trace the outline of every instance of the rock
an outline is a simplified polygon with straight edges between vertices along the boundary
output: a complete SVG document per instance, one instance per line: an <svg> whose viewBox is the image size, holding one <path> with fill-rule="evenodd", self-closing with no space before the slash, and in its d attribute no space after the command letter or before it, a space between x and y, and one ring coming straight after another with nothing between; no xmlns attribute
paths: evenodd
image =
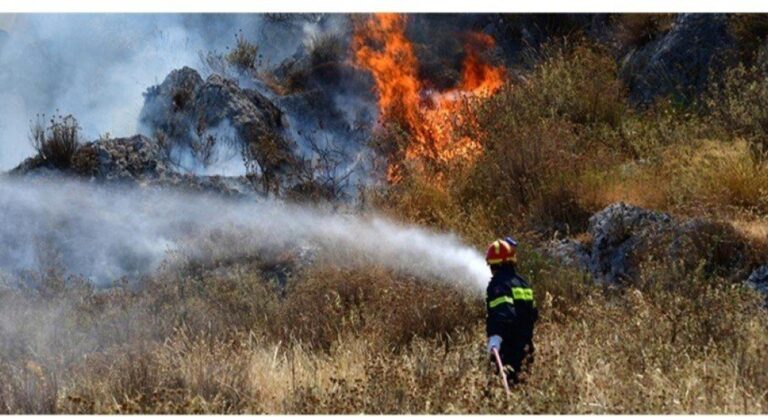
<svg viewBox="0 0 768 417"><path fill-rule="evenodd" d="M187 67L172 71L159 86L150 87L145 94L145 102L140 115L140 121L146 126L148 135L153 135L158 132L184 143L192 140L193 126L189 113L193 110L194 99L204 82L196 71Z"/></svg>
<svg viewBox="0 0 768 417"><path fill-rule="evenodd" d="M622 203L616 203L593 215L589 220L589 231L592 236L592 245L588 265L588 269L597 280L612 282L630 278L637 274L638 256L648 251L658 235L671 232L673 226L671 217L667 214L654 212Z"/></svg>
<svg viewBox="0 0 768 417"><path fill-rule="evenodd" d="M561 243L553 252L558 259L565 259L566 264L584 267L583 256L589 257L585 267L597 281L612 283L634 280L638 276L640 263L650 259L661 262L674 262L689 270L702 267L704 273L737 279L745 279L754 261L750 245L730 224L705 219L677 220L665 213L657 212L617 202L590 217L588 231L592 237L591 247L585 247L574 242Z"/></svg>
<svg viewBox="0 0 768 417"><path fill-rule="evenodd" d="M546 243L543 249L545 254L557 260L565 266L584 270L588 270L590 255L588 246L571 239L566 239L562 240L552 240Z"/></svg>
<svg viewBox="0 0 768 417"><path fill-rule="evenodd" d="M250 180L245 177L201 176L176 171L169 160L165 150L154 140L142 135L137 135L127 138L105 139L82 144L73 157L72 166L64 171L52 168L37 156L29 158L8 173L12 175L25 175L48 176L67 174L73 174L93 181L106 182L117 182L130 185L171 188L184 191L205 192L228 196L252 196L256 194Z"/></svg>
<svg viewBox="0 0 768 417"><path fill-rule="evenodd" d="M195 70L185 67L179 70L172 71L160 85L152 87L145 93L145 102L140 117L143 128L147 133L157 138L169 149L168 153L175 163L190 171L199 172L199 167L206 167L217 162L220 155L225 154L228 159L242 160L246 149L250 151L247 158L256 162L261 172L267 171L275 175L286 174L296 160L292 152L293 144L284 134L283 114L268 98L254 90L240 88L236 82L214 74L204 81ZM243 164L243 174L247 170Z"/></svg>
<svg viewBox="0 0 768 417"><path fill-rule="evenodd" d="M745 283L748 287L763 294L766 298L766 305L768 308L768 265L763 265L753 271L749 276Z"/></svg>
<svg viewBox="0 0 768 417"><path fill-rule="evenodd" d="M52 173L56 173L59 171L45 163L45 160L38 154L34 155L34 156L27 158L18 165L9 171L8 172L9 175L26 175L34 172L38 175L44 175L49 172Z"/></svg>
<svg viewBox="0 0 768 417"><path fill-rule="evenodd" d="M72 168L77 174L105 180L126 180L137 181L162 178L167 173L172 171L163 150L157 142L142 135L137 135L129 138L106 139L88 143L80 147L73 159L73 164Z"/></svg>
<svg viewBox="0 0 768 417"><path fill-rule="evenodd" d="M621 61L621 74L630 89L630 96L633 101L642 104L650 104L654 99L671 94L688 98L706 88L711 70L719 68L720 60L734 44L727 30L727 16L723 14L679 14L673 27L665 34L634 51L630 51Z"/></svg>

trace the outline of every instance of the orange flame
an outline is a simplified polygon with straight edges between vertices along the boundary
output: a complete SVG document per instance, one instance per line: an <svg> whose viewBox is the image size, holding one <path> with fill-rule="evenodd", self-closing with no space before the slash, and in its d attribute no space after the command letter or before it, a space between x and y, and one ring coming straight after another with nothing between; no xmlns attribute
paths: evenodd
<svg viewBox="0 0 768 417"><path fill-rule="evenodd" d="M480 54L482 50L493 48L495 43L492 37L483 33L473 33L468 36L468 41L465 46L466 53L467 55L463 63L462 82L460 88L465 91L470 91L475 94L483 96L487 96L492 94L498 90L503 84L505 72L503 67L494 67L485 62Z"/></svg>
<svg viewBox="0 0 768 417"><path fill-rule="evenodd" d="M493 37L480 33L469 34L465 47L465 57L462 70L462 80L457 88L445 92L426 91L418 77L419 64L410 41L405 36L406 17L396 14L376 14L356 29L353 40L355 64L371 72L378 95L379 116L382 121L395 122L408 131L412 138L405 152L405 159L430 163L444 163L460 157L472 158L482 149L477 141L468 137L455 137L454 126L462 120L457 120L462 97L486 97L497 91L504 82L505 72L503 68L490 65L481 57L481 51L494 47ZM401 161L390 161L388 176L389 182L397 182L401 177Z"/></svg>

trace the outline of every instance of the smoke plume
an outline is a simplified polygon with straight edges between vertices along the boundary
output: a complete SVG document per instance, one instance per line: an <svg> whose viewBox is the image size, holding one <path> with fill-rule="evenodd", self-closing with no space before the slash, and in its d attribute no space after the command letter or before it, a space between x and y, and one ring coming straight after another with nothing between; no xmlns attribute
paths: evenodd
<svg viewBox="0 0 768 417"><path fill-rule="evenodd" d="M224 53L235 43L235 34L242 30L241 34L259 46L260 60L265 67L275 66L305 43L308 36L338 20L311 15L298 15L279 17L256 14L27 14L23 15L0 15L0 21L9 22L0 32L0 149L0 170L10 169L33 153L27 139L30 121L39 113L50 115L57 111L75 115L81 123L85 138L92 139L109 132L112 137L131 136L139 131L138 117L144 101L142 94L149 86L157 84L173 69L189 66L208 76L200 55L209 51Z"/></svg>

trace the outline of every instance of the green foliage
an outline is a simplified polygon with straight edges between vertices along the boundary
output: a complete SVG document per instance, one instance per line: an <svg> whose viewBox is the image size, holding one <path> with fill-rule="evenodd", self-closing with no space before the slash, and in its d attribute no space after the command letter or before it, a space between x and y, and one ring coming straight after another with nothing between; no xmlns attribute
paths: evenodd
<svg viewBox="0 0 768 417"><path fill-rule="evenodd" d="M563 45L551 44L544 47L538 54L537 58L539 62L525 82L517 86L505 95L499 95L497 99L490 99L501 101L508 111L513 107L518 111L516 115L505 113L505 117L516 117L518 121L535 120L544 117L554 117L579 124L606 124L616 127L627 109L625 89L617 77L618 68L612 57L604 50L585 41L579 41L573 45L567 44Z"/></svg>

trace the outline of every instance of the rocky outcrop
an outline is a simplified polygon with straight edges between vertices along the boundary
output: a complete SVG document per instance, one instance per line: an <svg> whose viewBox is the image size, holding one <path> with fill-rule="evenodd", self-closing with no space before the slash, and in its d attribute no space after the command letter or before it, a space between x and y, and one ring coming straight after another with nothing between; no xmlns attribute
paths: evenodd
<svg viewBox="0 0 768 417"><path fill-rule="evenodd" d="M292 149L293 145L284 133L283 113L267 98L255 90L240 88L235 81L214 74L204 81L195 70L185 67L171 72L160 85L149 88L145 95L145 101L140 118L144 130L168 148L168 154L175 163L191 171L219 162L216 157L224 153L231 159L253 161L261 172L268 172L278 175L287 171L295 161ZM230 152L222 152L220 148L227 148Z"/></svg>
<svg viewBox="0 0 768 417"><path fill-rule="evenodd" d="M596 279L611 282L629 278L635 275L638 261L638 255L647 253L658 236L671 232L673 225L670 217L665 214L653 212L622 203L618 203L610 206L592 216L589 221L589 231L592 236L592 244L589 257L588 268Z"/></svg>
<svg viewBox="0 0 768 417"><path fill-rule="evenodd" d="M765 297L766 301L766 306L768 306L768 265L763 265L752 272L744 284L756 291L760 292Z"/></svg>
<svg viewBox="0 0 768 417"><path fill-rule="evenodd" d="M92 181L105 182L116 182L133 185L160 187L167 187L179 190L213 193L232 196L243 196L255 194L251 182L244 177L200 176L187 173L181 173L174 169L164 150L156 141L141 135L137 135L127 138L105 139L82 144L73 156L71 166L64 171L52 167L38 156L29 158L9 172L13 175L50 176L65 174L75 175Z"/></svg>
<svg viewBox="0 0 768 417"><path fill-rule="evenodd" d="M716 70L721 66L721 60L733 45L733 41L727 32L727 16L723 14L679 14L671 30L660 37L625 55L621 62L621 74L630 89L630 97L637 103L648 104L658 97L672 94L681 97L689 97L700 92L706 87L711 71Z"/></svg>
<svg viewBox="0 0 768 417"><path fill-rule="evenodd" d="M565 266L583 270L588 270L590 257L589 246L572 239L556 240L548 241L543 248L543 252L550 257L559 260Z"/></svg>
<svg viewBox="0 0 768 417"><path fill-rule="evenodd" d="M172 171L161 147L154 141L144 136L138 135L129 138L107 139L88 143L82 146L73 157L72 168L79 175L106 180L119 180L138 181L161 178L165 176Z"/></svg>
<svg viewBox="0 0 768 417"><path fill-rule="evenodd" d="M638 276L640 263L651 259L661 262L674 262L690 269L701 267L708 273L744 280L754 263L754 257L746 240L728 224L702 219L679 221L665 213L657 212L617 202L590 217L588 232L591 236L591 242L586 244L571 240L556 241L548 243L545 252L567 265L586 270L599 282L614 283L633 280Z"/></svg>

